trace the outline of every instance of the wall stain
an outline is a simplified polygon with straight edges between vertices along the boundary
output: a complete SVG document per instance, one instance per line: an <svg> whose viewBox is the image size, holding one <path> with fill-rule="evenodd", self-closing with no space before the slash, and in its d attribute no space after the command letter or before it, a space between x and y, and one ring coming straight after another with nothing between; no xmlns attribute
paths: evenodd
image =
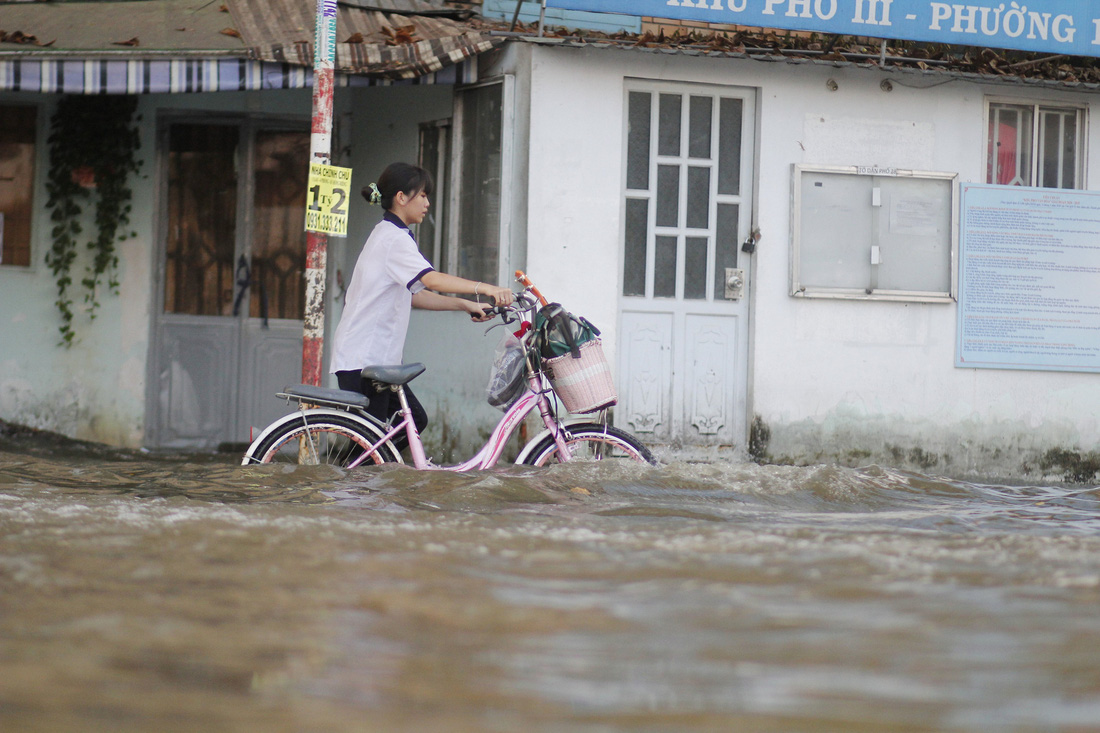
<svg viewBox="0 0 1100 733"><path fill-rule="evenodd" d="M1049 472L1053 469L1063 472L1063 480L1072 483L1085 483L1092 482L1100 473L1100 451L1087 454L1078 451L1061 448L1052 448L1042 455L1038 462L1039 468L1045 472Z"/></svg>

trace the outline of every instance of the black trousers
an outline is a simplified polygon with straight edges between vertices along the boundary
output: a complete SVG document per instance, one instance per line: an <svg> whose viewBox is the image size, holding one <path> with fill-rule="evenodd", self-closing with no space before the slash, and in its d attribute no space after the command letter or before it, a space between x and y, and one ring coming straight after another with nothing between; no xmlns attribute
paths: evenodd
<svg viewBox="0 0 1100 733"><path fill-rule="evenodd" d="M369 399L368 413L384 423L400 410L400 403L397 393L389 389L377 391L369 381L363 379L360 370L336 371L339 389L361 393ZM405 385L404 390L417 430L422 432L428 424L428 418L425 410L408 385ZM408 444L407 434L403 430L391 440L398 449L404 449Z"/></svg>

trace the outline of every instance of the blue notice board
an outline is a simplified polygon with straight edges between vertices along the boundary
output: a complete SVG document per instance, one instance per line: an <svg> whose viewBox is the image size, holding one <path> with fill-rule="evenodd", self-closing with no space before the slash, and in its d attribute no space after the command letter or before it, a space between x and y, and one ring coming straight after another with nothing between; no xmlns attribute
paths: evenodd
<svg viewBox="0 0 1100 733"><path fill-rule="evenodd" d="M1100 372L1100 192L963 184L961 196L959 298L956 358L956 367Z"/></svg>

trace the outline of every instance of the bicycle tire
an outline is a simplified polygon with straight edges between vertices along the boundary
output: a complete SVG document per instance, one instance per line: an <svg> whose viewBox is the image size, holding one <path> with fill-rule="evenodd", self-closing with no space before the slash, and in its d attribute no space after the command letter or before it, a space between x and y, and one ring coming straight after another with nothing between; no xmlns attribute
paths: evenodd
<svg viewBox="0 0 1100 733"><path fill-rule="evenodd" d="M607 460L628 460L656 465L657 461L650 451L635 437L624 430L595 423L580 423L566 426L570 437L567 442L574 454L569 462ZM558 447L552 435L546 435L524 459L524 465L543 466L561 462L557 459Z"/></svg>
<svg viewBox="0 0 1100 733"><path fill-rule="evenodd" d="M290 420L281 428L249 448L243 460L243 465L277 463L308 465L322 464L343 467L350 463L384 435L381 431L374 435L367 435L362 424L349 416L327 413L314 414L307 411ZM389 442L382 445L360 465L391 463L402 463L400 456ZM308 434L310 448L305 461L300 460L299 437Z"/></svg>

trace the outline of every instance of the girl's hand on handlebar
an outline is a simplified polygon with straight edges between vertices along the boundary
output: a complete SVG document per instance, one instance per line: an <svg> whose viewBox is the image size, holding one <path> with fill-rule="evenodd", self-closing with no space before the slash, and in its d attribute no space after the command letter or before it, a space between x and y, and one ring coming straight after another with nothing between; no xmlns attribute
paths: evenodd
<svg viewBox="0 0 1100 733"><path fill-rule="evenodd" d="M465 308L470 315L472 320L476 322L483 322L491 320L496 316L496 312L491 304L461 300L465 304Z"/></svg>
<svg viewBox="0 0 1100 733"><path fill-rule="evenodd" d="M515 296L511 289L507 287L495 286L488 285L484 287L484 294L489 295L493 300L495 305L500 306L505 306L510 305L515 301Z"/></svg>

